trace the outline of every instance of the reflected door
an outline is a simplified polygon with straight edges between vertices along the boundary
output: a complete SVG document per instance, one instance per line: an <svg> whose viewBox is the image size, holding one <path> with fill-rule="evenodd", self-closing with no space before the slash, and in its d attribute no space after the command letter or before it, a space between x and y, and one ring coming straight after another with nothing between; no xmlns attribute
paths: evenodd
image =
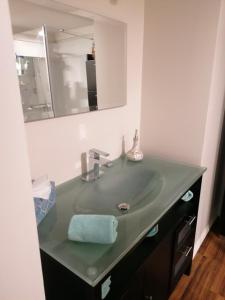
<svg viewBox="0 0 225 300"><path fill-rule="evenodd" d="M53 97L54 112L56 117L74 114L93 110L91 106L97 107L97 98L93 101L92 93L94 87L94 95L96 95L96 74L94 68L95 61L94 57L89 62L88 58L91 54L94 41L91 33L83 35L77 33L79 28L75 28L68 30L58 30L46 27L47 31L49 65L50 75L50 81L52 89ZM93 22L91 19L89 22Z"/></svg>

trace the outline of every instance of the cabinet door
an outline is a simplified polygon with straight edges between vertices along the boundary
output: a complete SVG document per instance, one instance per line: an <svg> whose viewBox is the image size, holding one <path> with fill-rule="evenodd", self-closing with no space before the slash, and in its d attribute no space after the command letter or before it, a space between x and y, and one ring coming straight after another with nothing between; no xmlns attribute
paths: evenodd
<svg viewBox="0 0 225 300"><path fill-rule="evenodd" d="M144 285L143 287L144 281L144 269L142 266L136 273L132 280L131 281L127 290L120 299L121 300L144 300Z"/></svg>
<svg viewBox="0 0 225 300"><path fill-rule="evenodd" d="M173 235L169 234L159 245L155 250L145 262L144 265L143 284L144 300L164 300L168 299L171 274L171 267L173 240ZM150 238L148 242L152 242Z"/></svg>

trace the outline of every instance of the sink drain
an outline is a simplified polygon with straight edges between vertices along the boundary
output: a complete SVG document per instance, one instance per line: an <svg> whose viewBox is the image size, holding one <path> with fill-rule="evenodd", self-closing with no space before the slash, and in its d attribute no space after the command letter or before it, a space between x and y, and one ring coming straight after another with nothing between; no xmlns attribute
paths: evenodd
<svg viewBox="0 0 225 300"><path fill-rule="evenodd" d="M130 208L130 205L127 203L122 203L118 204L118 209L123 212L127 212Z"/></svg>

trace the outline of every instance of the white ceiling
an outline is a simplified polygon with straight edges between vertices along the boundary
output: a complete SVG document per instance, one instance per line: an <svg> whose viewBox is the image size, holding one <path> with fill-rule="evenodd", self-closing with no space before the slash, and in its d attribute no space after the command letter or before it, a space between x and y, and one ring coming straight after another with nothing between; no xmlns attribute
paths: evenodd
<svg viewBox="0 0 225 300"><path fill-rule="evenodd" d="M36 28L41 27L44 23L51 28L58 29L62 28L66 30L75 29L86 27L93 25L93 19L81 16L75 15L76 11L74 7L67 6L59 3L57 1L51 0L9 0L9 3L11 16L13 31L14 33L18 33L30 30Z"/></svg>

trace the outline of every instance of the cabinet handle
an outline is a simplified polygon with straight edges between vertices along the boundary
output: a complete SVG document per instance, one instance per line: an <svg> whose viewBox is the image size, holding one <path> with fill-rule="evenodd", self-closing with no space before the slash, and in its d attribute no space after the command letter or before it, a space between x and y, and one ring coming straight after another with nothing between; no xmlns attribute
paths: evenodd
<svg viewBox="0 0 225 300"><path fill-rule="evenodd" d="M188 202L194 197L194 193L190 190L186 192L181 199L186 202Z"/></svg>
<svg viewBox="0 0 225 300"><path fill-rule="evenodd" d="M188 221L187 219L187 223L190 227L196 219L196 216L190 216Z"/></svg>
<svg viewBox="0 0 225 300"><path fill-rule="evenodd" d="M189 247L187 247L183 252L182 250L182 254L186 256L187 257L190 253L193 247L191 246Z"/></svg>

